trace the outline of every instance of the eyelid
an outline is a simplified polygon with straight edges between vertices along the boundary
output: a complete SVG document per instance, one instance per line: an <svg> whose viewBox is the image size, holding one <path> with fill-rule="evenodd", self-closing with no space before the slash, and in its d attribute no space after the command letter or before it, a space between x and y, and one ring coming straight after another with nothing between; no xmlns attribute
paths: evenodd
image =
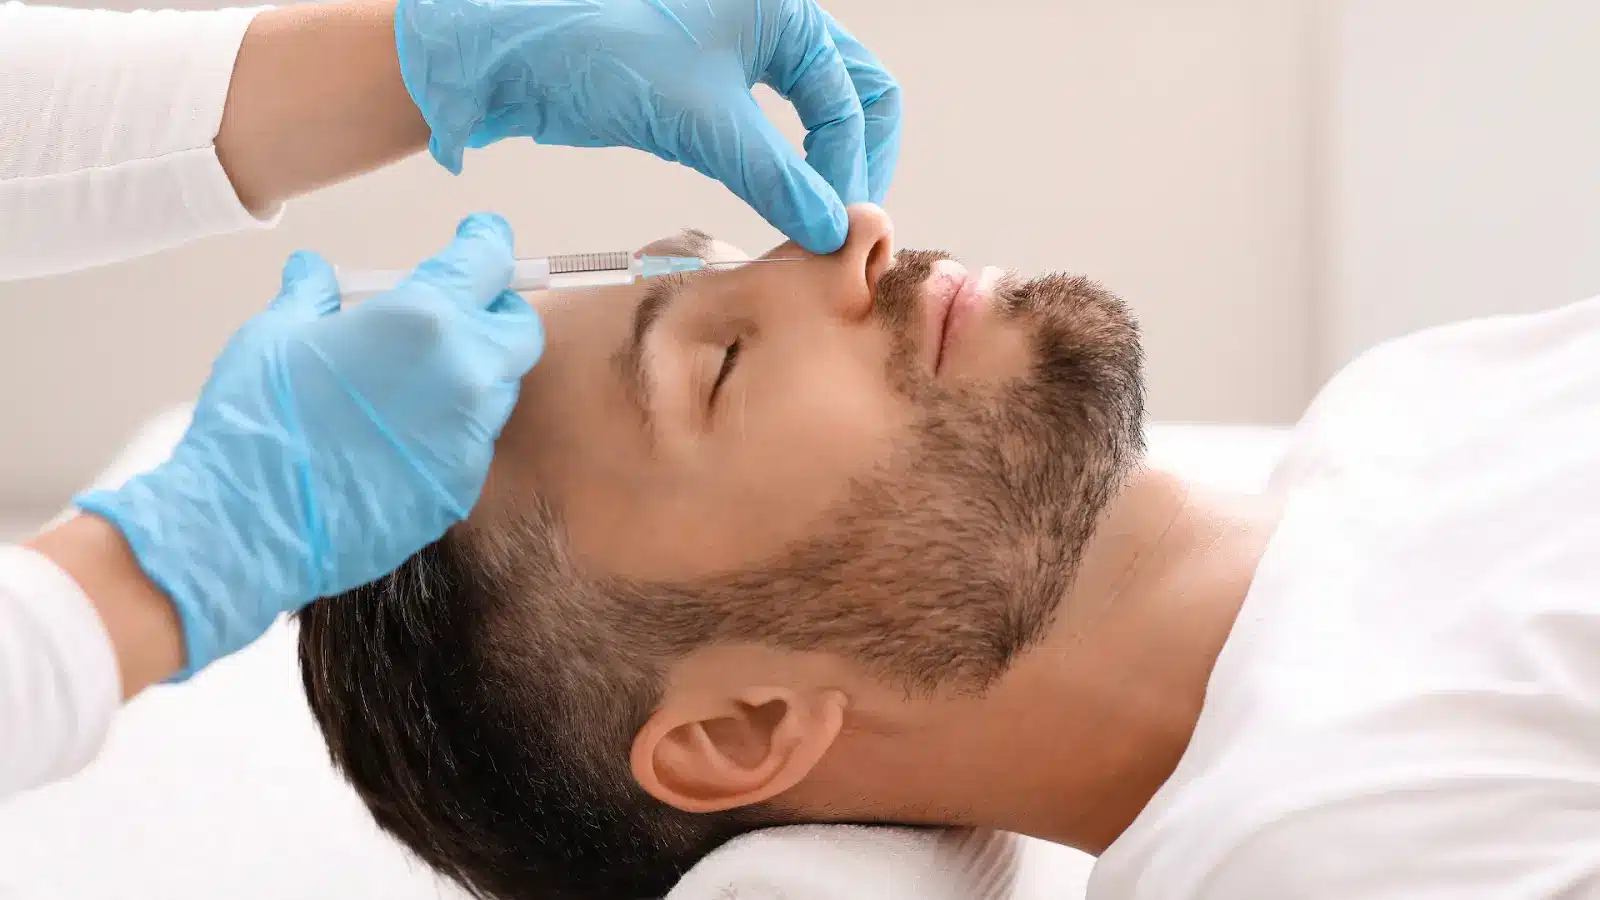
<svg viewBox="0 0 1600 900"><path fill-rule="evenodd" d="M715 406L735 368L742 350L743 338L735 338L725 346L719 364L719 368L713 378L708 400L708 405Z"/></svg>
<svg viewBox="0 0 1600 900"><path fill-rule="evenodd" d="M734 374L731 369L719 387L718 382L723 366L727 364L730 348L737 347L733 364L734 369L743 364L744 359L757 335L756 325L748 319L739 318L723 321L711 331L707 341L717 348L715 360L716 368L708 374L704 408L709 412L714 411Z"/></svg>

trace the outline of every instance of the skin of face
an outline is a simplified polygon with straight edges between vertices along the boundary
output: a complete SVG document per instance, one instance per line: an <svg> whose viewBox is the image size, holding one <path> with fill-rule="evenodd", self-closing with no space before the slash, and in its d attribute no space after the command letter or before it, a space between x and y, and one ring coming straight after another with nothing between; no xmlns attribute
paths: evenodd
<svg viewBox="0 0 1600 900"><path fill-rule="evenodd" d="M517 408L504 430L486 498L515 499L518 485L537 489L562 511L571 554L584 567L626 577L668 580L693 578L755 564L811 530L818 519L844 500L851 481L884 464L915 413L911 401L884 378L892 339L869 315L873 286L893 260L892 223L876 206L852 207L849 241L841 251L822 258L785 242L762 257L792 261L759 263L618 287L549 292L534 297L549 336L543 359L525 379ZM936 374L946 382L1005 379L1025 374L1029 360L1027 331L1018 324L988 320L982 308L973 308ZM953 262L939 261L925 283L914 334L931 377L945 306L970 274ZM638 307L653 289L672 296L642 341L642 386L625 356L633 340ZM720 262L744 258L730 245L689 236L665 239L640 250L652 254L694 252ZM738 342L737 358L723 371L729 348Z"/></svg>
<svg viewBox="0 0 1600 900"><path fill-rule="evenodd" d="M830 652L796 652L761 643L713 643L670 666L659 707L635 738L630 765L638 783L657 800L692 813L776 803L798 820L997 826L1096 851L1116 836L1171 770L1192 726L1205 680L1249 579L1268 517L1227 512L1168 475L1141 469L1128 474L1142 412L1136 330L1116 300L1057 276L1026 283L992 268L974 272L936 253L897 262L891 223L880 208L858 206L843 250L821 257L783 243L754 263L619 287L550 292L533 297L548 333L545 355L525 380L474 519L485 528L534 493L560 511L567 555L586 571L649 582L689 582L758 567L820 530L860 480L905 464L907 448L938 434L941 452L916 459L959 505L991 498L1010 529L985 529L985 513L947 509L943 522L906 511L912 533L935 531L982 556L972 571L1013 569L1063 609L1002 678L980 692L911 693ZM1127 473L1093 538L1040 539L1074 530L1073 507ZM740 261L737 248L688 233L640 249L645 253ZM913 562L908 585L946 590L930 614L962 618L981 605L994 614L1005 599L957 597ZM1037 559L1081 554L1073 579ZM886 293L896 296L895 316L873 307ZM1030 518L1038 510L1068 513L1059 520ZM927 430L930 409L945 426Z"/></svg>
<svg viewBox="0 0 1600 900"><path fill-rule="evenodd" d="M994 269L972 272L940 253L895 254L891 222L880 208L851 207L848 243L834 255L814 256L787 242L753 263L619 287L552 292L534 298L549 335L544 356L525 380L517 408L501 437L488 486L475 518L492 522L534 492L560 512L568 557L585 571L649 582L689 582L759 567L824 528L829 514L852 505L852 487L903 462L908 447L934 443L924 431L929 413L1000 405L1005 386L1031 380L1040 325L995 296L1003 273ZM634 776L657 798L685 810L711 812L764 802L796 786L827 752L844 725L846 704L884 691L882 683L835 654L720 643L703 649L668 674L666 697L633 745ZM921 462L939 469L989 450L983 434L1006 434L1023 453L1051 445L1029 441L1023 428L1003 419L947 425L943 452ZM640 253L702 256L712 263L744 259L738 250L695 232L643 247ZM955 507L997 489L991 482L929 471L919 482L945 488L945 522L971 519ZM939 533L961 549L973 535L889 513L918 534ZM1075 292L1059 283L1034 291L1016 282L1011 294L1067 302ZM1122 318L1095 295L1079 303L1120 324ZM915 612L894 612L867 630L892 629ZM934 579L913 586L949 597L953 584ZM988 620L1008 601L989 599ZM1106 343L1129 342L1131 326ZM898 605L894 596L864 606ZM908 584L906 573L883 584Z"/></svg>
<svg viewBox="0 0 1600 900"><path fill-rule="evenodd" d="M385 826L442 871L477 873L507 887L620 879L600 893L659 896L711 848L748 829L812 821L995 828L1099 852L1118 837L1172 773L1194 730L1212 670L1276 520L1277 501L1211 495L1143 463L1143 356L1130 310L1087 278L968 270L937 253L895 250L889 219L875 207L853 207L847 246L824 258L780 245L759 262L617 288L548 292L531 298L544 319L548 343L500 437L488 483L468 522L361 597L313 606L301 628L302 675L336 758ZM688 233L641 248L645 253L740 260L738 250ZM602 868L633 853L648 853L634 872Z"/></svg>

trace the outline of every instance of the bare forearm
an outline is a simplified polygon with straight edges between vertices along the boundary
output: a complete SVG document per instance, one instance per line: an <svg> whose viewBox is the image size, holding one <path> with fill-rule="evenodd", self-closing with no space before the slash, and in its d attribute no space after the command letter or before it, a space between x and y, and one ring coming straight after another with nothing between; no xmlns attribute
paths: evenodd
<svg viewBox="0 0 1600 900"><path fill-rule="evenodd" d="M114 647L125 700L173 675L182 667L184 654L181 627L174 606L144 574L124 539L110 524L94 516L80 515L34 539L29 546L55 563L78 584L98 612Z"/></svg>
<svg viewBox="0 0 1600 900"><path fill-rule="evenodd" d="M241 46L216 143L217 153L244 206L258 214L272 210L286 200L384 166L419 151L427 144L428 129L402 83L395 47L392 1L361 0L349 3L301 5L264 12L254 20Z"/></svg>

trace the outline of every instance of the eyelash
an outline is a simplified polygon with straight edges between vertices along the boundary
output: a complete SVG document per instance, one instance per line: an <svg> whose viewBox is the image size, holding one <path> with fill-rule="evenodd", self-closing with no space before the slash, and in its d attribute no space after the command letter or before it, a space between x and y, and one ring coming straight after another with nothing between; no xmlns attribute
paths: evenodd
<svg viewBox="0 0 1600 900"><path fill-rule="evenodd" d="M735 340L727 348L724 355L722 364L711 389L710 400L711 405L715 405L718 396L725 382L732 372L740 354L743 340Z"/></svg>

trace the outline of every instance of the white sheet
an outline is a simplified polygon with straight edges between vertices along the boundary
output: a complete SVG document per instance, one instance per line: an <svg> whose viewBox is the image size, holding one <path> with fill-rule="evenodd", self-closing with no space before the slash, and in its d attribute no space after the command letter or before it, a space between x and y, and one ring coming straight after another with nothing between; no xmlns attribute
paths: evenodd
<svg viewBox="0 0 1600 900"><path fill-rule="evenodd" d="M280 625L249 650L212 668L183 688L154 690L130 705L114 728L101 758L74 781L35 792L0 810L0 899L9 900L279 900L302 897L455 900L463 895L430 875L375 829L354 795L333 773L300 691L291 629ZM1152 459L1205 484L1222 489L1259 490L1284 443L1281 429L1160 425L1152 430ZM1090 861L1082 854L1036 841L1026 841L1013 900L1070 900L1081 896ZM188 410L180 408L152 421L95 483L113 485L163 459L185 428Z"/></svg>

